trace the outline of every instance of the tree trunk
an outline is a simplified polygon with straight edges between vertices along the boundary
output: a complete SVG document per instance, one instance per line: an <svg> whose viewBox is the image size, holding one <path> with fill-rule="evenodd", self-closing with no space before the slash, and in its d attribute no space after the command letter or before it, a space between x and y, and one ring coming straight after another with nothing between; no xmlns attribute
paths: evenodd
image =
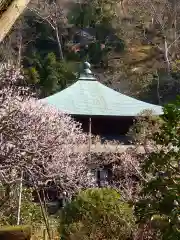
<svg viewBox="0 0 180 240"><path fill-rule="evenodd" d="M20 37L19 42L18 52L18 56L17 65L19 69L21 66L22 50L22 35L20 32L20 36L18 37Z"/></svg>
<svg viewBox="0 0 180 240"><path fill-rule="evenodd" d="M21 176L19 188L19 194L18 198L19 196L18 201L18 208L17 221L17 225L21 224L20 223L20 215L21 211L22 197L22 187L23 175L23 171L21 171Z"/></svg>
<svg viewBox="0 0 180 240"><path fill-rule="evenodd" d="M62 46L61 41L59 34L58 28L56 25L55 29L56 37L58 45L59 52L59 56L62 61L64 58L62 50Z"/></svg>
<svg viewBox="0 0 180 240"><path fill-rule="evenodd" d="M167 68L167 71L169 75L171 71L171 69L169 57L169 51L167 41L165 36L164 43L164 52L165 50L164 55Z"/></svg>
<svg viewBox="0 0 180 240"><path fill-rule="evenodd" d="M13 0L12 2L3 13L1 17L0 15L0 43L2 42L11 29L15 22L23 12L26 8L30 0Z"/></svg>
<svg viewBox="0 0 180 240"><path fill-rule="evenodd" d="M157 90L156 88L157 92L157 96L159 106L161 103L160 97L159 88L160 83L159 80L160 80L159 77L158 73L156 70L157 80Z"/></svg>
<svg viewBox="0 0 180 240"><path fill-rule="evenodd" d="M37 185L36 184L34 180L33 179L35 189L37 193L40 204L42 214L46 227L49 239L50 240L52 240L50 229L48 220L46 214L43 204L43 203L40 196Z"/></svg>

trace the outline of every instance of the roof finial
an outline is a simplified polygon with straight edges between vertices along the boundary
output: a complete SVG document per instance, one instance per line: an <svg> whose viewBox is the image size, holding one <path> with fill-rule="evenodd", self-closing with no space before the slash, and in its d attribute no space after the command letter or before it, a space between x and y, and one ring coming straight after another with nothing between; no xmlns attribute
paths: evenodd
<svg viewBox="0 0 180 240"><path fill-rule="evenodd" d="M92 72L90 68L91 68L91 64L90 63L86 61L86 62L83 63L83 72L81 72L79 79L80 80L96 80L96 78L95 78L93 73Z"/></svg>
<svg viewBox="0 0 180 240"><path fill-rule="evenodd" d="M91 65L90 63L86 61L85 63L84 61L84 73L88 75L90 74L91 76L93 74L91 70L90 71Z"/></svg>
<svg viewBox="0 0 180 240"><path fill-rule="evenodd" d="M86 61L85 63L84 61L84 69L90 69L91 68L91 64L90 63Z"/></svg>

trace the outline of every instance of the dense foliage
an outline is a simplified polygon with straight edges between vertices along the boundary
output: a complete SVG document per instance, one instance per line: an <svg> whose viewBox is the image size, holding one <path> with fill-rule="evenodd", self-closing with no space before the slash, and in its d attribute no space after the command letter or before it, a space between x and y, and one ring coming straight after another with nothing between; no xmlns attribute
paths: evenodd
<svg viewBox="0 0 180 240"><path fill-rule="evenodd" d="M10 186L1 184L0 189L0 197L1 195L0 202L0 224L1 226L6 225L16 225L17 221L17 210L18 194L19 188L17 184L14 184ZM34 200L32 194L33 189L24 187L22 193L22 200L23 198L21 209L21 224L26 224L30 225L34 227L40 226L42 224L43 220L39 204L38 204L32 201Z"/></svg>
<svg viewBox="0 0 180 240"><path fill-rule="evenodd" d="M133 210L131 208L128 204L123 202L119 193L112 189L100 188L102 189L91 189L84 191L80 192L70 203L66 205L61 214L60 231L64 239L120 239L124 240L131 239L135 225L133 214Z"/></svg>
<svg viewBox="0 0 180 240"><path fill-rule="evenodd" d="M15 25L13 30L5 40L1 49L1 58L13 58L14 60L22 63L26 71L28 82L36 85L40 91L40 96L48 95L53 93L62 89L75 80L74 75L77 71L77 63L85 59L90 61L94 65L96 73L100 75L102 81L114 88L147 101L157 103L163 103L175 98L180 91L179 80L179 25L177 24L179 20L179 2L167 0L161 1L151 0L105 1L96 0L90 1L81 1L81 3L75 3L72 1L41 1L33 0L28 9ZM47 72L48 77L46 79L46 84L45 86L43 74ZM51 58L50 65L47 70L47 59ZM57 64L52 64L52 58L57 60ZM68 69L68 73L61 70L64 68ZM49 72L54 73L57 77L53 77ZM69 67L69 63L73 68Z"/></svg>
<svg viewBox="0 0 180 240"><path fill-rule="evenodd" d="M40 92L40 97L45 97L57 92L67 87L67 85L71 83L71 81L75 81L76 77L75 73L72 71L74 70L72 64L68 63L65 61L59 61L56 59L56 55L52 52L51 52L44 56L44 54L42 55L35 52L32 55L27 58L24 59L24 65L25 67L24 72L26 80L30 84L36 85L36 86Z"/></svg>
<svg viewBox="0 0 180 240"><path fill-rule="evenodd" d="M156 146L156 151L152 151L146 158L142 166L143 173L146 180L143 184L143 187L140 193L140 198L136 205L136 213L140 223L151 223L151 225L161 231L162 238L163 240L174 239L180 239L180 197L180 171L179 167L180 145L180 113L179 109L180 105L180 101L178 99L175 104L169 104L164 107L163 123L160 128L160 130L155 132L153 136L151 136L151 140L155 142Z"/></svg>

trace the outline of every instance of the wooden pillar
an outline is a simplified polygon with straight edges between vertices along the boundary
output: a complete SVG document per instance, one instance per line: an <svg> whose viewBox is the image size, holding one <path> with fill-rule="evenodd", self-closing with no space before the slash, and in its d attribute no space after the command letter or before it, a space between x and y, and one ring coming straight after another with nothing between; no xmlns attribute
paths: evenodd
<svg viewBox="0 0 180 240"><path fill-rule="evenodd" d="M90 116L89 119L89 159L91 162L91 152L92 138L92 120Z"/></svg>

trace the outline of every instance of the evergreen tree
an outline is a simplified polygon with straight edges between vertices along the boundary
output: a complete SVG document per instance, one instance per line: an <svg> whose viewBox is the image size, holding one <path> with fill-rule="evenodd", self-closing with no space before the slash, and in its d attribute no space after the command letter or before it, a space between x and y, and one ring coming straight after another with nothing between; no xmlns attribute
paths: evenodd
<svg viewBox="0 0 180 240"><path fill-rule="evenodd" d="M41 55L35 52L36 53L33 53L31 57L27 58L26 59L26 66L25 68L26 78L29 83L37 85L41 90L40 98L41 97L45 97L64 89L67 85L76 79L75 70L76 72L75 67L73 64L71 65L65 61L58 61L55 54L51 52L44 56L43 54Z"/></svg>
<svg viewBox="0 0 180 240"><path fill-rule="evenodd" d="M142 166L144 172L144 176L149 178L146 183L145 181L142 190L140 193L140 200L137 202L135 211L137 216L140 223L150 223L153 227L161 232L161 239L166 240L175 240L180 239L180 163L180 101L180 97L175 104L168 104L164 109L163 123L159 131L154 134L151 140L155 141L156 145L159 146L160 150L152 152L149 157L145 161Z"/></svg>

